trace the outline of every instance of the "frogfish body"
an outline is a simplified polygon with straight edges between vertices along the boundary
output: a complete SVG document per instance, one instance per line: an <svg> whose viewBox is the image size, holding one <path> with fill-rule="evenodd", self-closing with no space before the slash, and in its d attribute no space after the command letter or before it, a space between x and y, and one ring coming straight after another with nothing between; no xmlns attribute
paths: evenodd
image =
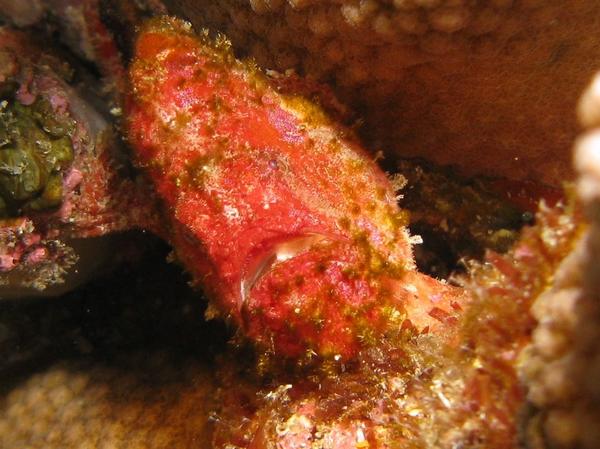
<svg viewBox="0 0 600 449"><path fill-rule="evenodd" d="M206 33L197 37L186 23L169 17L149 21L139 33L130 72L130 91L126 106L127 133L138 165L146 170L163 202L170 229L168 237L182 263L224 315L230 318L250 339L279 354L295 357L304 353L349 358L390 330L392 321L426 332L450 317L459 294L439 282L416 273L406 223L406 213L398 207L394 188L384 173L357 142L350 131L328 119L318 106L298 96L280 94L257 69L234 58L224 38L213 43Z"/></svg>

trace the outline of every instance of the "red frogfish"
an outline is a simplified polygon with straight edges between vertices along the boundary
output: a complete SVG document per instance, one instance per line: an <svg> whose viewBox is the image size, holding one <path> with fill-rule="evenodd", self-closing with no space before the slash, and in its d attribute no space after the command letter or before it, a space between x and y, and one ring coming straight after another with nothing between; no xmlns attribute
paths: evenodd
<svg viewBox="0 0 600 449"><path fill-rule="evenodd" d="M194 34L187 22L165 17L151 20L142 27L136 41L133 61L129 70L130 89L125 106L126 130L137 165L147 173L162 201L168 236L178 258L223 316L235 323L243 334L265 350L290 358L308 354L346 360L391 334L408 329L412 332L434 332L455 320L465 293L416 271L405 212L399 208L393 184L348 129L329 119L320 107L298 95L282 94L254 65L235 59L226 39Z"/></svg>

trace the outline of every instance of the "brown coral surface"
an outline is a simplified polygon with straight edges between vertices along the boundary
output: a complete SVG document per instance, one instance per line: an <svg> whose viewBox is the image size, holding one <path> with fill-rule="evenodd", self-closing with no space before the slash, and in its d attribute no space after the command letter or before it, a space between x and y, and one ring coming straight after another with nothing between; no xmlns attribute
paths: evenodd
<svg viewBox="0 0 600 449"><path fill-rule="evenodd" d="M210 1L169 0L165 2L188 17L197 26L208 26L228 34L237 49L255 58L261 66L283 71L290 68L332 84L341 97L363 111L365 136L390 154L419 156L444 164L455 164L470 174L480 172L520 179L535 179L554 184L571 177L569 148L577 133L575 113L576 99L598 66L590 62L600 60L597 30L600 25L599 7L595 0L578 1L496 0L481 1L445 0L368 0L306 1L290 0Z"/></svg>
<svg viewBox="0 0 600 449"><path fill-rule="evenodd" d="M0 420L0 445L4 448L81 448L142 449L209 447L209 415L214 381L209 367L192 361L185 363L159 355L151 357L142 354L117 366L97 362L93 364L58 365L31 377L20 387L13 390L2 402L3 411Z"/></svg>

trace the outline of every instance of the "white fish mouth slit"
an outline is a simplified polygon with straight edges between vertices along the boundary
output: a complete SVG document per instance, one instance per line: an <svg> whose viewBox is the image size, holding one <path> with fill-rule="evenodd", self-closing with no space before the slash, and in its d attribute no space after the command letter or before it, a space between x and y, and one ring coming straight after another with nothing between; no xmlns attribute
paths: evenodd
<svg viewBox="0 0 600 449"><path fill-rule="evenodd" d="M286 239L278 240L258 257L253 258L247 265L244 276L240 283L241 306L246 304L255 285L276 266L295 257L308 251L316 245L332 241L331 238L322 234L312 233L303 235L293 235Z"/></svg>

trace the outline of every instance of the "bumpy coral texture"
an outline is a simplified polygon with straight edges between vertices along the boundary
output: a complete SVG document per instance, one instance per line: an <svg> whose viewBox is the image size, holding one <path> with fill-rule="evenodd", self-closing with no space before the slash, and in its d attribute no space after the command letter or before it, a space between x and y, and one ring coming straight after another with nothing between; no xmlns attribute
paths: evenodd
<svg viewBox="0 0 600 449"><path fill-rule="evenodd" d="M597 348L600 337L600 275L597 262L600 257L600 229L599 225L600 185L600 133L594 128L578 139L575 148L575 166L580 175L576 190L583 203L590 223L585 236L558 270L553 287L535 302L533 312L539 323L533 335L532 343L523 356L521 372L529 387L528 400L536 407L529 422L529 436L532 447L586 448L591 449L600 446L600 431L596 425L600 419L598 377L600 373L600 353ZM583 125L592 128L599 126L600 97L599 80L597 76L580 101L580 119Z"/></svg>
<svg viewBox="0 0 600 449"><path fill-rule="evenodd" d="M160 354L149 356L141 354L116 366L97 362L92 368L86 363L59 365L33 376L0 401L0 445L4 448L34 448L69 447L87 449L103 447L115 449L156 449L202 447L210 447L208 427L214 381L210 370L207 366L190 361L184 363Z"/></svg>
<svg viewBox="0 0 600 449"><path fill-rule="evenodd" d="M537 179L557 185L564 177L571 177L569 147L578 132L574 112L577 98L595 69L589 62L600 56L596 33L599 24L597 2L589 0L579 2L522 0L491 0L470 2L459 0L378 0L298 1L294 0L204 1L171 0L164 2L190 18L195 25L209 26L228 35L237 49L254 57L261 66L283 71L289 68L330 83L344 99L363 111L365 134L377 145L391 154L418 155L443 164L456 164L469 174L481 172L521 179Z"/></svg>

